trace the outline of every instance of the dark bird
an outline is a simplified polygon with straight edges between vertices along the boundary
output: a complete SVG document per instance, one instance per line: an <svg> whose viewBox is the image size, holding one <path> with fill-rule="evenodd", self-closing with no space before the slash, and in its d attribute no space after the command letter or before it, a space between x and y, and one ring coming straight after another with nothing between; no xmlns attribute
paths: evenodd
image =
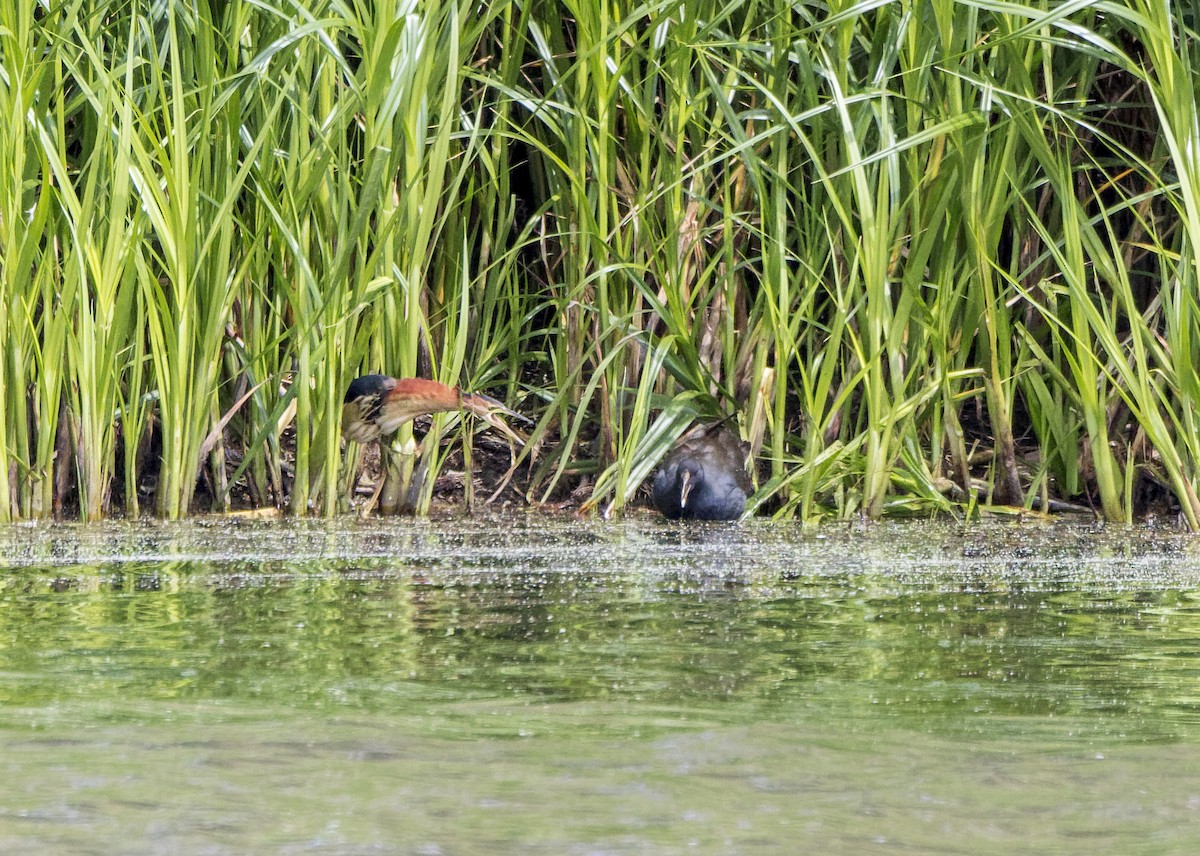
<svg viewBox="0 0 1200 856"><path fill-rule="evenodd" d="M455 387L431 380L415 378L395 378L380 374L372 374L356 378L348 387L343 403L342 432L346 438L362 443L368 443L393 432L403 424L419 416L442 412L461 411L473 413L520 442L525 441L501 418L501 414L526 422L530 421L490 397L476 393L465 393Z"/></svg>
<svg viewBox="0 0 1200 856"><path fill-rule="evenodd" d="M747 497L753 487L746 471L747 451L745 445L721 423L697 426L685 434L663 460L653 485L653 502L660 512L670 519L736 520L744 513Z"/></svg>

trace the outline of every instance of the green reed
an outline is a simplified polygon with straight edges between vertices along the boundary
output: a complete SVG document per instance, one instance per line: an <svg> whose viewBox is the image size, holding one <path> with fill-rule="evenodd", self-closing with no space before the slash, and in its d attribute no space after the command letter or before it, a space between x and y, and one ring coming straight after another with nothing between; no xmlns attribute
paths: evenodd
<svg viewBox="0 0 1200 856"><path fill-rule="evenodd" d="M612 514L639 502L654 465L695 419L729 418L749 442L755 461L757 512L805 518L975 512L997 504L1041 508L1062 499L1116 521L1134 519L1146 497L1199 529L1197 401L1200 397L1200 142L1197 138L1195 13L1180 5L1134 0L1105 5L938 0L813 4L692 0L536 2L197 1L185 3L17 0L0 10L0 445L0 519L154 511L165 516L248 505L330 515L353 506L363 456L339 438L342 391L358 373L422 374L501 397L537 421L524 448L514 450L513 484L532 502L568 502ZM381 510L427 512L439 472L463 465L468 502L477 502L473 421L442 414L419 443L407 426L383 445Z"/></svg>

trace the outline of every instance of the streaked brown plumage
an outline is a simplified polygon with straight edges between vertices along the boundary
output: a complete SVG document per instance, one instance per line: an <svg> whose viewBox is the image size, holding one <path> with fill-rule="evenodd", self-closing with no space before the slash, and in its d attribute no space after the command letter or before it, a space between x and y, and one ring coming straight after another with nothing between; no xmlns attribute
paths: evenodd
<svg viewBox="0 0 1200 856"><path fill-rule="evenodd" d="M419 416L442 412L464 411L473 413L520 442L524 440L499 415L504 414L525 422L530 421L490 397L475 393L465 393L455 387L431 380L416 378L394 378L379 373L356 378L348 387L343 404L342 433L348 439L361 443L369 443L393 432L403 424Z"/></svg>
<svg viewBox="0 0 1200 856"><path fill-rule="evenodd" d="M673 519L736 520L744 513L747 497L752 492L752 483L746 472L747 452L745 444L721 423L698 426L685 434L663 460L653 485L653 502L666 517Z"/></svg>

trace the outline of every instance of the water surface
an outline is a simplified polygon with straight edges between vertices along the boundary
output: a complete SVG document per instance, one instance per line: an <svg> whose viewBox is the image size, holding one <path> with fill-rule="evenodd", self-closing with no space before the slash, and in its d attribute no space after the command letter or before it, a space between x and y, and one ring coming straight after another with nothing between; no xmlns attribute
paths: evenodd
<svg viewBox="0 0 1200 856"><path fill-rule="evenodd" d="M67 854L480 854L1055 853L1194 854L1200 845L1200 541L1173 533L1019 524L980 528L903 524L806 529L791 524L679 525L648 518L615 523L516 515L431 521L212 521L0 528L0 852Z"/></svg>

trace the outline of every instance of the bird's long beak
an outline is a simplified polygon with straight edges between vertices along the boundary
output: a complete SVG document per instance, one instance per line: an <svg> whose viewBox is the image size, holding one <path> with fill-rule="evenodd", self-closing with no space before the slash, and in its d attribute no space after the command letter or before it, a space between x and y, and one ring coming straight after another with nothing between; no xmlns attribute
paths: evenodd
<svg viewBox="0 0 1200 856"><path fill-rule="evenodd" d="M694 485L691 471L685 469L681 478L680 508L686 508L688 497Z"/></svg>
<svg viewBox="0 0 1200 856"><path fill-rule="evenodd" d="M513 440L524 446L527 438L507 424L503 416L507 416L532 426L534 422L521 414L517 413L491 397L477 393L465 393L461 395L462 409L475 414Z"/></svg>

